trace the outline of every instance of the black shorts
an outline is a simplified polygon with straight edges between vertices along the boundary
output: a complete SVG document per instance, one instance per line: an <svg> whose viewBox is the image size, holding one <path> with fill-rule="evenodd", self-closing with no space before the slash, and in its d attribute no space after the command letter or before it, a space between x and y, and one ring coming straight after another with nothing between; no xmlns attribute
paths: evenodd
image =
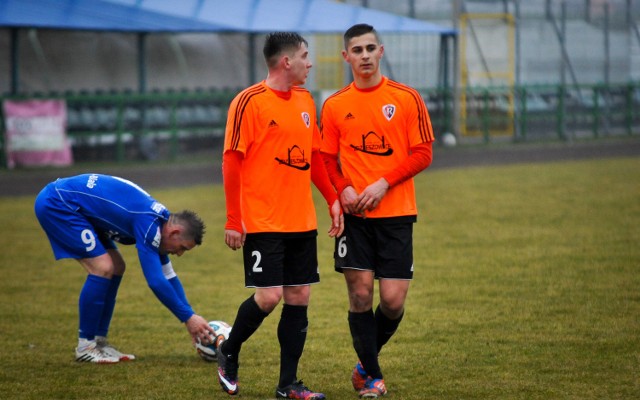
<svg viewBox="0 0 640 400"><path fill-rule="evenodd" d="M382 278L411 280L413 276L413 248L412 243L413 225L416 220L416 216L408 216L389 218L366 219L345 214L345 229L343 235L336 239L334 252L335 270L340 273L344 269L367 270L373 271L376 279Z"/></svg>
<svg viewBox="0 0 640 400"><path fill-rule="evenodd" d="M264 288L286 286L297 286L319 283L319 273L317 257L317 230L308 232L296 233L261 233L247 234L243 250L245 278L245 286L249 288Z"/></svg>

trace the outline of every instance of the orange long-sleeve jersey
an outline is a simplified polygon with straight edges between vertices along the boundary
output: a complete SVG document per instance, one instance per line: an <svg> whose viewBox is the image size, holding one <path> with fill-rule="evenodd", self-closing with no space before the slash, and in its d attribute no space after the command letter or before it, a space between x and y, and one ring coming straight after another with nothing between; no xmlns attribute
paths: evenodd
<svg viewBox="0 0 640 400"><path fill-rule="evenodd" d="M388 178L392 177L391 187L377 208L367 213L367 217L376 218L412 215L417 215L414 184L412 176L429 165L431 161L431 143L435 140L429 115L423 99L415 89L384 77L382 82L375 87L366 90L358 89L353 83L335 93L326 100L322 108L321 127L323 140L321 151L331 157L339 156L341 173L345 179L337 183L335 171L329 171L333 183L339 190L348 182L359 193L370 184L382 177ZM424 149L418 158L419 164L418 169L410 165L404 170L413 170L413 175L399 179L399 171L410 156L412 148Z"/></svg>
<svg viewBox="0 0 640 400"><path fill-rule="evenodd" d="M269 232L305 232L317 229L317 222L311 188L311 165L318 165L324 169L322 162L312 163L312 153L319 154L321 139L317 124L316 108L310 92L300 87L294 87L288 92L280 92L269 88L263 81L244 90L235 97L230 106L226 128L224 150L226 161L230 152L239 152L243 156L223 166L228 220L226 228L240 230L240 218L248 233Z"/></svg>

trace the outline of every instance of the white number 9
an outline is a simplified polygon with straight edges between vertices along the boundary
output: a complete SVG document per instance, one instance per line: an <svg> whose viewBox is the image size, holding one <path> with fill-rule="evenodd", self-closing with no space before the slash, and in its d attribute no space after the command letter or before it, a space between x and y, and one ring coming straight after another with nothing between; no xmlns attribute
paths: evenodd
<svg viewBox="0 0 640 400"><path fill-rule="evenodd" d="M94 235L92 231L88 229L86 229L81 232L81 239L83 243L87 245L85 249L88 252L92 251L96 246L96 240Z"/></svg>

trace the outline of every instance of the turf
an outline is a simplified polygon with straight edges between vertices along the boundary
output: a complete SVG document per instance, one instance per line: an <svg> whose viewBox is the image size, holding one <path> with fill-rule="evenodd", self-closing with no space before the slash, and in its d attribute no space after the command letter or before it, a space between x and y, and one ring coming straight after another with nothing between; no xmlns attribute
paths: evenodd
<svg viewBox="0 0 640 400"><path fill-rule="evenodd" d="M640 396L640 158L598 160L428 171L416 177L420 215L414 231L415 278L410 289L405 319L391 342L384 348L380 359L391 399L628 399ZM228 399L218 387L214 365L199 359L183 326L157 301L144 282L133 247L121 248L129 265L121 288L109 338L115 345L138 356L137 361L106 366L80 364L73 361L77 324L77 299L85 274L73 260L54 262L48 243L32 212L33 196L0 200L0 247L4 249L0 268L0 399ZM241 253L228 250L223 243L224 201L221 185L206 185L180 189L163 189L151 193L174 211L187 207L200 213L208 227L204 245L172 261L194 308L206 318L233 321L238 304L252 293L242 285ZM348 328L346 291L342 277L331 270L332 241L324 235L328 226L326 208L317 197L320 225L319 254L322 282L313 288L308 339L298 376L330 399L358 398L348 382L355 359ZM280 308L243 347L240 372L242 399L273 398L278 372L278 347L275 332Z"/></svg>

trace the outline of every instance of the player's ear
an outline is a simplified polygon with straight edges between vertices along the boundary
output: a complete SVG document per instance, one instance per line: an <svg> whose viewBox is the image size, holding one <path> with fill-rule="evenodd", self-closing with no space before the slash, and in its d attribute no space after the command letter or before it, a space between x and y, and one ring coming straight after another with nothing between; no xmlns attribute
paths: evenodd
<svg viewBox="0 0 640 400"><path fill-rule="evenodd" d="M171 231L171 235L178 237L182 236L185 230L185 227L179 224L174 224L172 227Z"/></svg>
<svg viewBox="0 0 640 400"><path fill-rule="evenodd" d="M170 221L169 220L164 228L166 232L169 237L176 237L181 235L184 231L184 227L180 224L174 223Z"/></svg>
<svg viewBox="0 0 640 400"><path fill-rule="evenodd" d="M289 69L291 64L290 59L291 58L287 55L285 54L281 57L280 62L281 64L284 69Z"/></svg>

